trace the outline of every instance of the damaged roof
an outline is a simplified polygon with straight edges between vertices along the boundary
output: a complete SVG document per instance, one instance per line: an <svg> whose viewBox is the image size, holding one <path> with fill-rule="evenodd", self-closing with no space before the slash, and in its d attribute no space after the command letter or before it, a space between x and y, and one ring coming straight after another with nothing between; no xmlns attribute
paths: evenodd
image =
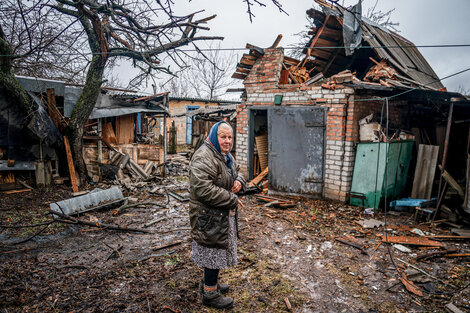
<svg viewBox="0 0 470 313"><path fill-rule="evenodd" d="M345 10L339 7L325 4L320 0L315 0L322 6L323 10L309 9L306 14L313 19L315 25L308 33L311 37L303 50L305 57L301 61L284 55L280 84L292 83L297 84L304 83L308 85L348 70L353 74L355 82L362 82L368 86L379 85L391 87L410 88L418 87L430 90L440 91L445 90L437 75L413 43L401 36L373 22L362 16L360 6L356 6L351 9ZM248 44L249 54L244 54L241 59L232 78L245 79L258 59L264 55L264 49Z"/></svg>
<svg viewBox="0 0 470 313"><path fill-rule="evenodd" d="M369 49L356 49L353 55L347 56L344 48L321 48L325 47L342 47L346 41L343 36L345 32L343 31L345 12L338 7L330 8L324 8L324 12L314 9L309 9L306 14L314 20L315 26L309 33L312 37L303 52L308 55L310 49L310 56L314 58L308 61L316 67L315 72L321 72L327 77L332 75L346 68L357 72L358 77L364 76L370 66L369 57L385 60L397 70L406 78L413 81L419 85L425 85L434 89L440 89L444 87L436 74L414 44L405 38L363 17L359 20L360 28L359 33L362 40L360 47L373 47Z"/></svg>

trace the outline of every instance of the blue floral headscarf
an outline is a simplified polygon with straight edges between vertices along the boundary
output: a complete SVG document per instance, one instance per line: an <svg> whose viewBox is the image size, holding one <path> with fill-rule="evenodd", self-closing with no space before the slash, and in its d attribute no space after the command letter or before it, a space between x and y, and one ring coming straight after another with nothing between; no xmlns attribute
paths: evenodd
<svg viewBox="0 0 470 313"><path fill-rule="evenodd" d="M225 123L230 126L227 122L223 121L220 121L213 125L209 133L208 138L209 141L219 153L221 153L220 146L218 140L217 134L219 126L223 123ZM233 156L229 153L228 152L225 156L227 166L228 166L230 169L233 163Z"/></svg>

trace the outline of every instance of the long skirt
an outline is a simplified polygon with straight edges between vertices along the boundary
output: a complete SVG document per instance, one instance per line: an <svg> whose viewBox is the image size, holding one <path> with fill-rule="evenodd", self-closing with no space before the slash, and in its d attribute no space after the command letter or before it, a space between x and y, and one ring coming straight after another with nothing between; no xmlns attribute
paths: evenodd
<svg viewBox="0 0 470 313"><path fill-rule="evenodd" d="M228 245L228 249L210 248L206 247L199 244L194 241L192 243L192 259L198 267L213 269L225 269L238 263L237 256L237 246L236 225L235 216L229 216L229 224Z"/></svg>

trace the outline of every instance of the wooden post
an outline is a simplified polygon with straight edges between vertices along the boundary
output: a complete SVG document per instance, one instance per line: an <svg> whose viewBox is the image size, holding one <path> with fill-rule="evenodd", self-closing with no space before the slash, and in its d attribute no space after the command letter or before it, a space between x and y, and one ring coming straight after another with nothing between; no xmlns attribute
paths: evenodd
<svg viewBox="0 0 470 313"><path fill-rule="evenodd" d="M98 130L98 145L97 143L98 151L98 162L101 163L102 163L102 119L100 118L99 117L97 126Z"/></svg>
<svg viewBox="0 0 470 313"><path fill-rule="evenodd" d="M167 152L167 115L168 114L164 113L164 123L163 127L164 145L164 158L163 163L164 163L163 167L163 171L162 175L164 178L166 174L166 170Z"/></svg>
<svg viewBox="0 0 470 313"><path fill-rule="evenodd" d="M448 147L449 142L450 132L452 124L453 112L454 102L451 101L449 109L446 131L444 146L442 161L441 168L440 166L441 172L441 174L439 182L438 191L438 195L437 199L441 199L441 191L443 176L444 172L446 168L446 163ZM433 222L436 217L439 210L440 204L440 203L437 204L432 220ZM444 192L443 189L442 192Z"/></svg>
<svg viewBox="0 0 470 313"><path fill-rule="evenodd" d="M176 142L177 142L176 138L177 134L175 123L175 121L172 121L172 124L170 128L169 147L169 151L167 151L171 154L176 154L177 150L177 147Z"/></svg>
<svg viewBox="0 0 470 313"><path fill-rule="evenodd" d="M65 135L64 138L64 144L66 149L66 153L68 165L69 168L70 178L72 185L73 192L78 192L78 186L76 178L75 169L74 167L72 155L68 139Z"/></svg>

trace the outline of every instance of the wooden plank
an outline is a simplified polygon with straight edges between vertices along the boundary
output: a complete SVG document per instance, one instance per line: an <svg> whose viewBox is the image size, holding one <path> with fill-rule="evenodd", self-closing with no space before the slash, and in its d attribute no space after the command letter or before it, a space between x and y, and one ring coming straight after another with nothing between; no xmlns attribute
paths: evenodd
<svg viewBox="0 0 470 313"><path fill-rule="evenodd" d="M259 58L258 57L248 54L247 55L246 53L242 55L242 59L246 59L251 61L255 61Z"/></svg>
<svg viewBox="0 0 470 313"><path fill-rule="evenodd" d="M439 153L439 146L425 145L421 144L419 146L417 162L415 172L411 197L415 199L430 199L431 197L432 188L436 169L437 161Z"/></svg>
<svg viewBox="0 0 470 313"><path fill-rule="evenodd" d="M300 63L300 61L296 59L286 56L284 56L284 61L283 59L284 63L286 63L292 65L296 65Z"/></svg>
<svg viewBox="0 0 470 313"><path fill-rule="evenodd" d="M104 139L108 142L113 144L117 144L117 140L116 135L112 126L112 123L110 122L103 124L102 135L103 139Z"/></svg>
<svg viewBox="0 0 470 313"><path fill-rule="evenodd" d="M267 176L269 169L267 166L259 175L249 182L249 185L253 185L253 186L258 184L259 183Z"/></svg>
<svg viewBox="0 0 470 313"><path fill-rule="evenodd" d="M116 134L117 144L126 144L133 143L134 139L134 116L130 114L129 115L125 115L116 117Z"/></svg>
<svg viewBox="0 0 470 313"><path fill-rule="evenodd" d="M257 59L253 60L247 59L246 57L242 57L241 61L240 62L241 64L250 65L248 66L253 66L255 64L256 60Z"/></svg>
<svg viewBox="0 0 470 313"><path fill-rule="evenodd" d="M79 192L78 187L77 180L74 167L72 155L68 139L65 135L64 137L64 143L66 150L67 161L69 169L70 177L70 178L72 185L73 192Z"/></svg>
<svg viewBox="0 0 470 313"><path fill-rule="evenodd" d="M387 239L384 235L380 235L381 238L382 236L382 240L383 242L394 243L405 244L409 245L424 246L440 247L444 247L444 246L441 242L430 240L426 238L419 237L397 236L388 236Z"/></svg>
<svg viewBox="0 0 470 313"><path fill-rule="evenodd" d="M248 76L247 75L239 73L235 73L230 77L237 79L244 79Z"/></svg>
<svg viewBox="0 0 470 313"><path fill-rule="evenodd" d="M463 190L455 179L445 170L442 173L442 177L446 180L451 187L454 188L461 197L464 198L465 195ZM440 164L439 167L441 170L442 172L442 167Z"/></svg>
<svg viewBox="0 0 470 313"><path fill-rule="evenodd" d="M271 46L270 49L273 49L277 47L279 43L283 36L282 34L279 34Z"/></svg>
<svg viewBox="0 0 470 313"><path fill-rule="evenodd" d="M149 96L137 98L133 100L134 102L150 100L154 98L159 97L163 95L170 93L168 92L163 92L165 93L161 93Z"/></svg>
<svg viewBox="0 0 470 313"><path fill-rule="evenodd" d="M250 73L250 69L243 68L241 67L237 67L236 72L244 74L248 74Z"/></svg>
<svg viewBox="0 0 470 313"><path fill-rule="evenodd" d="M4 191L1 193L6 194L14 194L18 193L27 192L31 191L33 189L22 189L18 190L14 190Z"/></svg>
<svg viewBox="0 0 470 313"><path fill-rule="evenodd" d="M289 83L288 78L289 80L289 71L285 69L282 69L281 72L280 79L279 83L282 84L287 84Z"/></svg>
<svg viewBox="0 0 470 313"><path fill-rule="evenodd" d="M452 235L435 235L433 236L424 236L427 238L431 239L448 240L469 240L470 238L470 236Z"/></svg>
<svg viewBox="0 0 470 313"><path fill-rule="evenodd" d="M470 253L465 253L467 254L448 254L444 256L446 257L470 257Z"/></svg>
<svg viewBox="0 0 470 313"><path fill-rule="evenodd" d="M327 15L323 24L317 32L315 36L312 40L307 50L307 54L306 55L302 61L298 66L303 66L309 57L310 57L312 49L315 45L319 39L322 32L327 26L326 26L330 18L330 15Z"/></svg>
<svg viewBox="0 0 470 313"><path fill-rule="evenodd" d="M62 131L67 127L67 123L62 115L58 109L56 105L56 101L55 92L54 88L49 88L46 90L47 96L47 101L48 111L49 115L57 128Z"/></svg>

